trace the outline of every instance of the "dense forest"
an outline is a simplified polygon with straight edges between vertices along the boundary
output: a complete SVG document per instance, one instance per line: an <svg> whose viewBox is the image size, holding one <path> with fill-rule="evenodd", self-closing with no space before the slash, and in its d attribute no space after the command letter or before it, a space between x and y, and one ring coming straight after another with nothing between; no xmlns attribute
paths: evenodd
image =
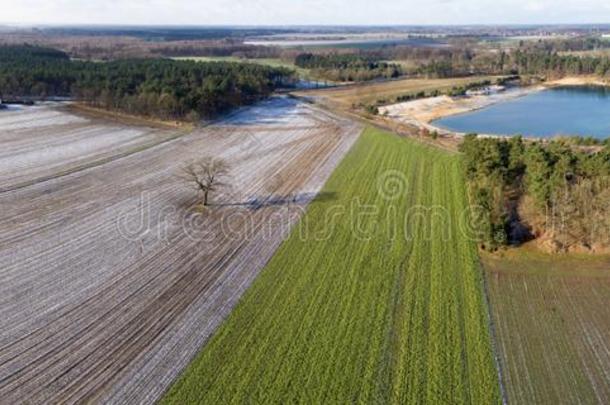
<svg viewBox="0 0 610 405"><path fill-rule="evenodd" d="M603 56L586 56L564 53L570 50L589 50L610 47L610 42L594 38L526 42L512 49L494 50L455 46L444 48L421 48L405 46L392 46L368 50L354 50L347 52L302 53L293 57L297 66L311 70L319 77L336 81L363 81L384 78L393 78L401 76L441 78L476 75L536 75L552 78L562 77L568 75L597 75L601 77L610 77L610 58ZM400 61L404 64L392 63L385 61Z"/></svg>
<svg viewBox="0 0 610 405"><path fill-rule="evenodd" d="M516 47L491 49L477 47L475 44L442 48L417 48L405 46L396 46L358 52L358 58L377 60L391 60L407 62L410 68L402 69L404 74L431 77L448 77L478 74L509 75L538 75L552 77L558 77L569 75L594 74L600 76L610 76L610 59L605 56L572 55L566 52L574 51L604 49L610 48L610 41L592 37L557 40L524 41Z"/></svg>
<svg viewBox="0 0 610 405"><path fill-rule="evenodd" d="M564 52L597 50L610 48L610 41L599 37L583 36L583 37L537 40L539 41L529 41L521 40L519 46L521 48L543 50L549 52Z"/></svg>
<svg viewBox="0 0 610 405"><path fill-rule="evenodd" d="M259 46L246 44L239 38L192 39L186 40L150 40L140 37L100 35L106 31L97 34L79 35L73 34L70 29L65 34L57 35L40 35L40 33L31 33L7 34L0 36L0 45L8 45L19 46L26 44L62 50L74 59L96 61L106 61L122 59L174 57L212 56L216 57L225 56L256 58L279 58L283 52L280 48L268 46ZM85 29L84 33L89 33Z"/></svg>
<svg viewBox="0 0 610 405"><path fill-rule="evenodd" d="M5 99L27 97L44 98L56 96L69 97L99 107L166 119L184 119L195 120L200 117L209 118L235 107L251 103L270 94L275 88L292 75L290 70L253 64L218 62L203 63L154 59L126 60L103 63L72 61L67 54L52 49L28 46L0 46L0 97Z"/></svg>
<svg viewBox="0 0 610 405"><path fill-rule="evenodd" d="M472 204L475 208L475 220L481 244L486 249L494 250L503 245L537 239L548 249L554 251L602 250L610 248L610 143L595 149L577 148L567 140L528 142L519 137L507 139L489 138L479 138L475 135L467 135L461 147L464 157L464 166Z"/></svg>
<svg viewBox="0 0 610 405"><path fill-rule="evenodd" d="M471 52L463 50L454 50L437 53L429 59L420 60L414 73L431 77L448 77L478 74L509 75L539 75L547 77L561 77L567 75L597 75L601 77L610 75L610 61L609 57L578 56L537 49L518 49L510 51L488 52Z"/></svg>
<svg viewBox="0 0 610 405"><path fill-rule="evenodd" d="M399 77L403 74L401 67L396 64L388 63L381 61L374 57L355 54L338 54L336 53L326 54L303 53L296 56L295 61L295 65L299 67L312 70L313 75L319 77L332 81L357 82L383 78L387 79Z"/></svg>

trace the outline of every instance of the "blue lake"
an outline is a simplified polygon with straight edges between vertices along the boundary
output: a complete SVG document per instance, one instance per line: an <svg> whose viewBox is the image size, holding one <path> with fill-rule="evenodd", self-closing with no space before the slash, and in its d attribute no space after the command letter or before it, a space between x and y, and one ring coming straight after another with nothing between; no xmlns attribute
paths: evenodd
<svg viewBox="0 0 610 405"><path fill-rule="evenodd" d="M591 136L602 139L610 137L610 89L598 86L572 86L553 88L495 104L479 110L463 114L446 117L433 122L434 125L457 132L506 135L519 135L548 138L560 135L568 135Z"/></svg>

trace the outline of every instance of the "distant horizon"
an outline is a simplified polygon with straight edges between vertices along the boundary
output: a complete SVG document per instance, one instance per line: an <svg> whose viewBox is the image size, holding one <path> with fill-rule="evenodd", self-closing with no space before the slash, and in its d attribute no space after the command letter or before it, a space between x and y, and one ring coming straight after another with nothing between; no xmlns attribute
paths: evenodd
<svg viewBox="0 0 610 405"><path fill-rule="evenodd" d="M366 0L224 0L206 1L184 0L177 2L169 0L92 0L85 2L74 0L23 0L16 2L0 0L3 11L0 24L26 26L52 25L155 26L267 26L460 26L478 25L493 26L516 25L585 25L610 24L610 3L605 0L497 0L492 3L484 0L430 0L424 4L414 0L388 0L374 4Z"/></svg>
<svg viewBox="0 0 610 405"><path fill-rule="evenodd" d="M168 29L175 28L198 28L202 29L209 28L234 28L241 29L274 28L278 29L285 28L393 28L482 28L488 27L523 28L557 27L570 28L590 27L593 28L610 28L610 22L590 23L494 23L450 24L372 24L157 24L137 23L133 24L95 23L20 23L0 21L0 27L5 28L86 28L94 27L97 28L164 28Z"/></svg>

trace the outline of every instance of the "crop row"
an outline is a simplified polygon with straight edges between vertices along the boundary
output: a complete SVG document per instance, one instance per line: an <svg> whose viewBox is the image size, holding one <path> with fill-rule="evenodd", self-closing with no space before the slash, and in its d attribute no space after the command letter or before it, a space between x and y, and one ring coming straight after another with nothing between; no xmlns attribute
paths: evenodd
<svg viewBox="0 0 610 405"><path fill-rule="evenodd" d="M242 111L230 119L123 157L47 180L38 179L38 171L26 173L30 185L0 194L0 402L7 403L153 403L166 389L228 313L269 259L307 204L360 133L360 127L333 118L294 101L279 98ZM224 158L232 165L227 187L213 194L212 205L203 216L198 213L196 193L178 178L182 165L206 155ZM63 131L46 127L38 129L46 141L62 143L67 137ZM23 139L24 150L38 151L32 131L31 145ZM11 167L15 159L0 157L0 166ZM54 175L53 167L41 164L41 173ZM93 131L103 133L96 122ZM87 123L78 132L87 133Z"/></svg>
<svg viewBox="0 0 610 405"><path fill-rule="evenodd" d="M363 135L326 184L322 194L334 198L321 198L311 204L306 215L254 283L232 314L165 397L165 403L457 403L492 404L500 401L498 380L492 354L480 271L475 245L459 233L464 227L466 202L459 158L371 129Z"/></svg>

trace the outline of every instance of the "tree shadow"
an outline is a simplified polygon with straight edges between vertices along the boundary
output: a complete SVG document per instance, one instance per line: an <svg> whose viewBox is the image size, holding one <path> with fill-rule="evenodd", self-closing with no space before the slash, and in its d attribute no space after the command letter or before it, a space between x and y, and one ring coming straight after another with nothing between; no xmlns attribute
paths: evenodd
<svg viewBox="0 0 610 405"><path fill-rule="evenodd" d="M309 203L332 201L337 199L337 192L321 192L317 193L313 192L301 193L286 195L256 196L249 198L246 202L230 203L213 203L209 206L224 207L244 207L252 210L256 210L267 207L294 205L306 205Z"/></svg>

